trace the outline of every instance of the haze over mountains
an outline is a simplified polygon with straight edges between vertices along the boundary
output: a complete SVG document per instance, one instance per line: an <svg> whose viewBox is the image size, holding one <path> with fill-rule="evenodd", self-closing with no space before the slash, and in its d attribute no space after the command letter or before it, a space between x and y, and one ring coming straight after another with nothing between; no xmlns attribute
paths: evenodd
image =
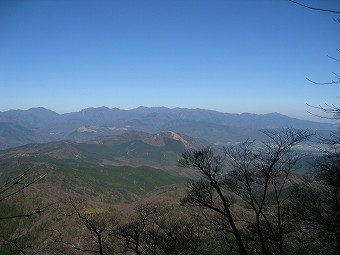
<svg viewBox="0 0 340 255"><path fill-rule="evenodd" d="M203 139L216 144L224 144L230 142L239 142L249 137L254 138L261 138L260 129L289 127L294 128L308 129L319 132L336 129L336 125L296 119L277 113L272 113L260 115L247 113L239 114L223 113L215 111L202 109L189 109L177 108L171 109L164 107L141 107L130 110L123 110L116 108L110 109L106 107L89 108L76 112L61 114L40 107L27 110L11 110L0 113L0 149L4 149L32 143L40 143L67 139L79 142L89 141L99 136L115 135L135 130L150 133L156 133L164 131L173 131L193 137Z"/></svg>

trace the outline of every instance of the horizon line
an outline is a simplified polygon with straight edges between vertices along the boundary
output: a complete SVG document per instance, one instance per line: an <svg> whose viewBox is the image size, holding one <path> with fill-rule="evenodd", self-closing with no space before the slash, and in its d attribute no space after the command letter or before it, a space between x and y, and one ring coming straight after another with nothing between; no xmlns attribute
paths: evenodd
<svg viewBox="0 0 340 255"><path fill-rule="evenodd" d="M331 122L327 122L321 121L321 117L319 122L317 119L309 119L301 117L292 117L291 115L283 114L277 111L264 113L243 112L239 113L231 112L226 112L218 110L203 108L195 107L197 108L179 107L155 106L145 106L141 105L137 107L126 109L117 107L113 107L111 108L107 106L103 105L98 107L92 106L83 108L79 110L64 112L61 113L46 107L40 106L35 106L25 109L12 109L4 110L0 111L0 113L4 113L10 111L28 111L34 109L42 109L50 111L55 113L59 115L61 115L73 113L78 113L85 110L90 109L94 109L105 108L111 110L118 109L116 110L128 111L135 110L141 108L162 108L172 110L178 109L189 110L199 110L215 112L219 113L226 114L240 115L245 114L262 115L277 114L291 118L300 120L316 122L323 123L333 123ZM311 114L310 113L311 117L316 117Z"/></svg>

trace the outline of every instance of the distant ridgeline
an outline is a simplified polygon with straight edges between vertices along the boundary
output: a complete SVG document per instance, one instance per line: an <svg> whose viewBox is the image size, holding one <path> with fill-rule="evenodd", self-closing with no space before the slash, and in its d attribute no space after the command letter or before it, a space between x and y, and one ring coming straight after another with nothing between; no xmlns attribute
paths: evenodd
<svg viewBox="0 0 340 255"><path fill-rule="evenodd" d="M221 145L232 142L240 142L247 138L261 139L261 129L280 128L287 127L312 130L324 136L328 135L330 130L334 130L337 126L333 124L315 122L296 119L285 116L278 113L272 113L261 115L247 113L239 114L233 114L201 109L187 109L177 108L171 109L163 107L141 107L130 110L121 110L117 108L110 109L105 107L98 108L88 108L78 112L59 114L43 108L32 108L28 110L11 110L4 112L0 112L0 149L5 149L32 143L41 143L68 139L78 142L88 141L98 137L122 134L128 131L141 131L149 133L157 133L170 130L175 132L193 137L204 139L212 143Z"/></svg>

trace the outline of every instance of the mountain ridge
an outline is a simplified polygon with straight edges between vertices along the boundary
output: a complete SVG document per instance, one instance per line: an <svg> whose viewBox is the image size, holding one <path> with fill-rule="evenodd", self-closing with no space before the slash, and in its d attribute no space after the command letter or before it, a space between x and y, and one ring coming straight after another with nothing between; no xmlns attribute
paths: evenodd
<svg viewBox="0 0 340 255"><path fill-rule="evenodd" d="M237 119L256 118L258 119L270 117L281 118L287 118L294 120L331 126L333 124L308 120L304 120L288 116L277 112L273 112L262 114L258 114L246 112L240 114L236 113L218 112L220 111L197 108L183 108L175 107L177 108L157 107L146 107L142 106L128 110L116 108L118 107L110 108L104 106L99 107L93 107L85 108L77 112L72 112L60 114L44 107L35 107L24 110L19 109L15 110L0 111L0 121L4 121L5 118L12 120L18 117L39 117L51 119L56 117L58 121L62 121L76 119L80 119L96 117L107 118L112 118L113 120L131 118L135 118L142 115L147 115L153 113L159 113L163 114L165 113L174 115L183 119L194 119L198 120L203 119L206 121L208 115L208 120L215 122L222 121L218 119L229 117L232 119ZM125 115L123 118L120 116Z"/></svg>
<svg viewBox="0 0 340 255"><path fill-rule="evenodd" d="M187 135L192 137L201 138L216 144L224 144L230 142L239 142L249 137L256 138L262 137L258 130L265 129L290 127L292 128L316 130L335 130L335 125L327 123L316 122L288 117L279 113L258 114L248 113L237 114L233 113L224 113L212 110L202 109L155 107L140 107L129 110L124 110L116 108L103 107L87 108L77 112L59 114L51 110L40 107L31 108L27 110L10 110L0 113L0 150L30 143L40 143L68 139L79 142L89 141L98 136L118 135L128 131L135 130L150 133L157 133L169 130Z"/></svg>

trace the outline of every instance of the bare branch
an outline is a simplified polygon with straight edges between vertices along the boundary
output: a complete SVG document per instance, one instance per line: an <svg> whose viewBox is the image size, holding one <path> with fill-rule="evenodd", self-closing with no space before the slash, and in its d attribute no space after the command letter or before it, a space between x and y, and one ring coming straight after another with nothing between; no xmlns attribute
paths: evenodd
<svg viewBox="0 0 340 255"><path fill-rule="evenodd" d="M340 115L340 108L333 104L332 105L328 104L325 104L325 106L320 106L322 105L316 106L312 106L314 105L306 104L311 107L322 111L327 114L333 114L333 117L328 117L315 114L316 113L308 112L308 113L314 116L326 119L332 119L336 120L340 118L339 113Z"/></svg>
<svg viewBox="0 0 340 255"><path fill-rule="evenodd" d="M335 58L331 56L328 55L326 56L338 62L340 62L340 59Z"/></svg>
<svg viewBox="0 0 340 255"><path fill-rule="evenodd" d="M51 238L54 242L59 243L61 243L69 246L76 250L83 252L89 252L96 253L100 254L98 250L90 249L84 249L80 247L76 246L72 243L64 240L61 233L58 229L53 230L57 233L57 237L56 238L54 237Z"/></svg>
<svg viewBox="0 0 340 255"><path fill-rule="evenodd" d="M6 242L0 245L9 246L11 252L16 253L20 252L20 254L26 255L28 254L27 251L28 249L32 249L33 247L32 245L28 244L23 246L18 244L18 240L13 239L9 239L2 236L2 239ZM28 253L30 254L32 253Z"/></svg>
<svg viewBox="0 0 340 255"><path fill-rule="evenodd" d="M27 180L28 178L28 172L31 171L31 168L30 168L19 175L12 178L8 178L4 184L0 187L0 202L14 195L27 188L38 181L46 175L46 173L44 173L32 180Z"/></svg>
<svg viewBox="0 0 340 255"><path fill-rule="evenodd" d="M18 218L27 218L37 214L39 214L45 211L45 209L54 205L56 203L52 203L43 207L36 208L31 211L27 211L26 213L19 214L8 216L0 216L0 220L6 220Z"/></svg>
<svg viewBox="0 0 340 255"><path fill-rule="evenodd" d="M318 8L302 4L298 2L291 0L287 0L289 1L300 6L310 9L318 11L327 12L338 14L340 14L340 11L333 10L329 9Z"/></svg>
<svg viewBox="0 0 340 255"><path fill-rule="evenodd" d="M340 83L340 79L337 77L338 80L334 80L330 82L316 82L308 78L306 78L308 81L316 85L329 85L336 84Z"/></svg>

